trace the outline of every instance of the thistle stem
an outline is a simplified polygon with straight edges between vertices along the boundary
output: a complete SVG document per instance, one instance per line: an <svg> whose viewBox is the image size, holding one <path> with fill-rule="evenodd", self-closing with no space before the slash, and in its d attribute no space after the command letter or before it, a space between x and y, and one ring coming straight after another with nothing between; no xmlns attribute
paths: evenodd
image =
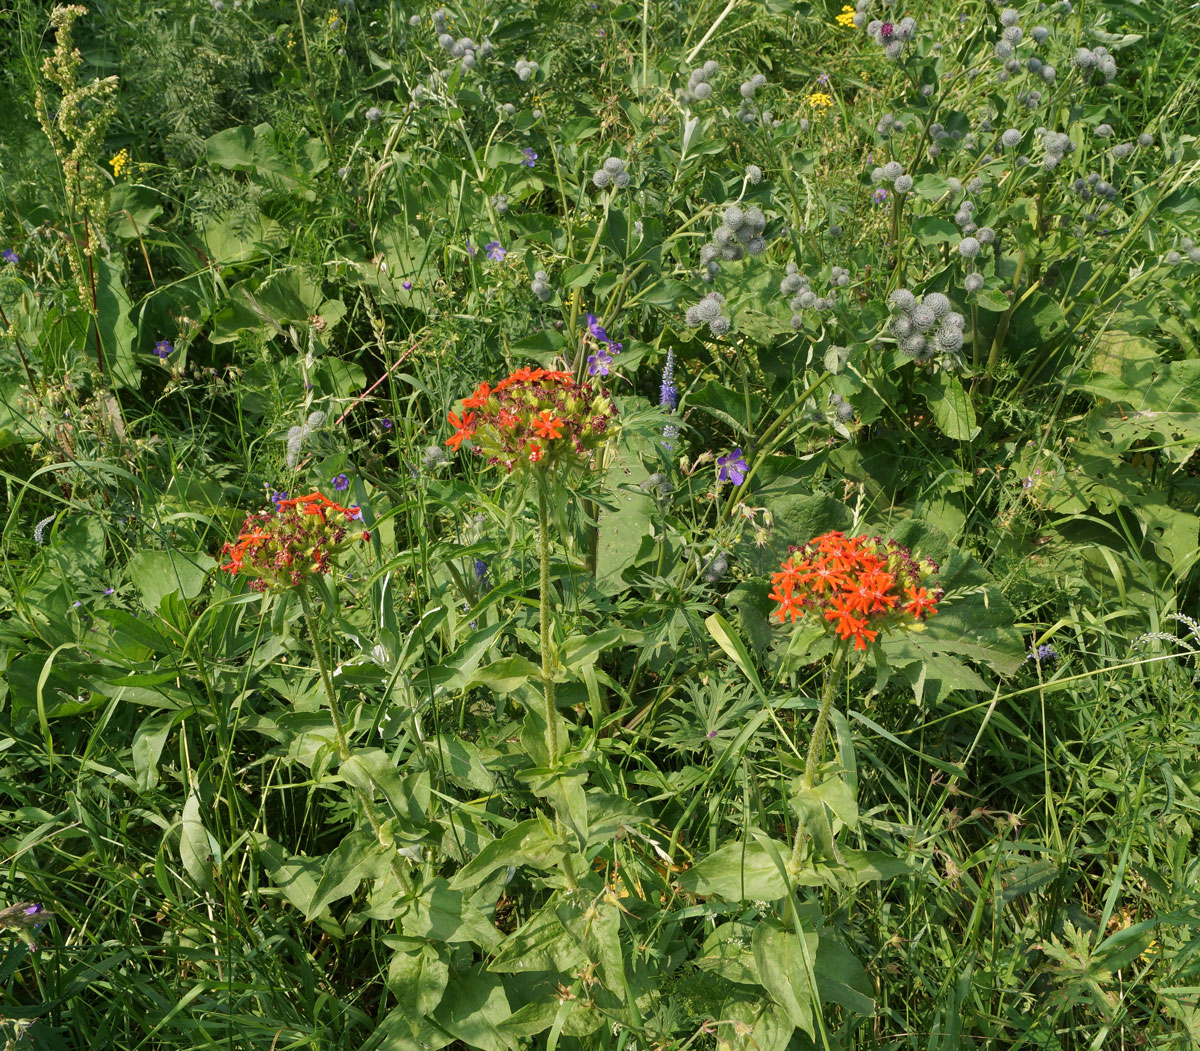
<svg viewBox="0 0 1200 1051"><path fill-rule="evenodd" d="M539 600L542 677L545 697L546 741L550 766L557 764L558 746L556 718L557 714L550 632L550 538L549 505L546 480L539 475L537 482L540 572Z"/></svg>

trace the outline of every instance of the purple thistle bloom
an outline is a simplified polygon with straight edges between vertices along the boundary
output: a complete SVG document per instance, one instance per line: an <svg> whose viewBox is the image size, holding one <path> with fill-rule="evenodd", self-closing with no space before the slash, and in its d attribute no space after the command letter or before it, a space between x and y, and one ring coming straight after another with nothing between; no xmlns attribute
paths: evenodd
<svg viewBox="0 0 1200 1051"><path fill-rule="evenodd" d="M19 255L12 249L5 249L0 255L7 263L17 264L19 261Z"/></svg>
<svg viewBox="0 0 1200 1051"><path fill-rule="evenodd" d="M535 167L535 163L539 156L530 146L522 149L523 158L522 165L529 168Z"/></svg>
<svg viewBox="0 0 1200 1051"><path fill-rule="evenodd" d="M888 197L888 193L886 189L882 187L878 187L873 194L873 199L876 204L881 204L885 203Z"/></svg>
<svg viewBox="0 0 1200 1051"><path fill-rule="evenodd" d="M674 362L673 349L669 348L666 360L663 368L660 392L660 407L673 411L678 406L678 394L674 379Z"/></svg>
<svg viewBox="0 0 1200 1051"><path fill-rule="evenodd" d="M484 245L487 257L490 261L497 262L503 261L506 256L507 252L496 239Z"/></svg>
<svg viewBox="0 0 1200 1051"><path fill-rule="evenodd" d="M160 340L155 344L153 353L161 359L166 359L175 349L172 343L166 340Z"/></svg>
<svg viewBox="0 0 1200 1051"><path fill-rule="evenodd" d="M335 490L340 491L348 490L350 482L346 474L341 473L332 478L332 484Z"/></svg>
<svg viewBox="0 0 1200 1051"><path fill-rule="evenodd" d="M742 485L749 468L748 464L744 458L741 448L736 448L731 453L717 459L717 463L719 467L719 480L723 482L728 481L737 486Z"/></svg>
<svg viewBox="0 0 1200 1051"><path fill-rule="evenodd" d="M610 372L610 367L612 363L612 358L607 352L604 347L600 347L595 354L588 356L588 373L593 376L608 376Z"/></svg>

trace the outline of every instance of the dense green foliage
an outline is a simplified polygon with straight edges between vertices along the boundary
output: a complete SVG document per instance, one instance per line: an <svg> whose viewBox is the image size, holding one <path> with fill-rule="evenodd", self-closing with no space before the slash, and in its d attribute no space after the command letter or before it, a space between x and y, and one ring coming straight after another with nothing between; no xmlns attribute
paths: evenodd
<svg viewBox="0 0 1200 1051"><path fill-rule="evenodd" d="M1200 567L1200 145L1200 35L1194 6L1169 0L1076 0L1066 4L861 0L860 13L818 0L470 4L435 10L379 1L123 0L75 13L15 0L0 15L0 468L6 485L0 611L0 908L39 901L53 916L0 913L0 1032L10 1048L705 1049L1193 1048L1199 1044ZM850 650L816 613L780 624L769 580L793 549L830 530L892 538L938 563L938 612ZM613 399L574 457L497 466L474 454L464 397L523 366L562 370ZM220 567L247 514L316 490L352 509L333 571L264 591ZM553 442L556 404L582 434L586 400L553 390L538 433Z"/></svg>

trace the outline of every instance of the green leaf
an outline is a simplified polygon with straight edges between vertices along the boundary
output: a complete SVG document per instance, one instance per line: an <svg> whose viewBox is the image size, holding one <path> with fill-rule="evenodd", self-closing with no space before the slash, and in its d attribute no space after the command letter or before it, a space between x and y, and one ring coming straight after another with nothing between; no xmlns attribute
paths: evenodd
<svg viewBox="0 0 1200 1051"><path fill-rule="evenodd" d="M476 671L472 676L466 687L485 686L499 694L511 693L529 681L541 681L541 668L525 658L518 656L512 656L491 663Z"/></svg>
<svg viewBox="0 0 1200 1051"><path fill-rule="evenodd" d="M501 933L469 899L463 891L452 889L447 879L436 877L427 883L413 901L413 909L402 918L404 934L440 942L474 944L489 952L496 948L503 940Z"/></svg>
<svg viewBox="0 0 1200 1051"><path fill-rule="evenodd" d="M759 978L763 986L785 1011L792 1022L812 1037L816 1034L813 1016L812 961L816 954L819 940L817 935L805 933L803 943L795 931L783 928L774 921L762 921L756 926L753 937L753 953Z"/></svg>
<svg viewBox="0 0 1200 1051"><path fill-rule="evenodd" d="M495 787L495 780L485 767L479 749L470 741L446 735L437 735L430 743L430 753L448 777L465 787L472 788L485 793L491 792Z"/></svg>
<svg viewBox="0 0 1200 1051"><path fill-rule="evenodd" d="M852 951L825 932L822 932L817 950L815 968L817 989L821 1003L834 1002L847 1009L869 1017L875 1013L875 1003L872 984L862 964Z"/></svg>
<svg viewBox="0 0 1200 1051"><path fill-rule="evenodd" d="M517 1045L513 1037L498 1027L512 1015L501 978L483 971L467 975L456 976L450 983L438 1009L434 1014L434 1020L468 1047L485 1051L508 1051Z"/></svg>
<svg viewBox="0 0 1200 1051"><path fill-rule="evenodd" d="M761 411L762 401L757 395L750 395L748 403L746 396L723 386L715 380L710 380L706 386L688 394L687 405L693 408L699 408L728 426L737 433L749 436L754 423Z"/></svg>
<svg viewBox="0 0 1200 1051"><path fill-rule="evenodd" d="M216 563L214 559L202 552L188 553L172 550L143 550L135 553L129 562L129 575L140 592L144 606L149 612L156 612L166 595L177 592L187 601L191 601L199 595Z"/></svg>
<svg viewBox="0 0 1200 1051"><path fill-rule="evenodd" d="M388 849L383 848L373 834L360 830L347 835L335 850L323 860L321 875L314 895L307 907L306 920L311 922L333 902L354 893L364 880L379 878L389 871Z"/></svg>
<svg viewBox="0 0 1200 1051"><path fill-rule="evenodd" d="M194 884L207 892L211 892L213 888L211 865L211 845L201 817L200 801L195 792L189 792L182 814L181 823L180 852L182 865Z"/></svg>
<svg viewBox="0 0 1200 1051"><path fill-rule="evenodd" d="M456 889L467 889L480 885L496 868L521 865L528 865L541 869L553 869L561 853L563 844L561 838L555 835L551 826L543 818L531 818L509 829L504 835L488 844L463 868L457 872L449 885Z"/></svg>
<svg viewBox="0 0 1200 1051"><path fill-rule="evenodd" d="M250 171L254 166L254 130L246 125L227 129L212 136L205 143L206 156L209 164L231 170Z"/></svg>
<svg viewBox="0 0 1200 1051"><path fill-rule="evenodd" d="M949 438L960 441L969 441L975 438L980 430L976 423L975 411L968 395L957 378L943 369L918 386L934 418L942 432Z"/></svg>
<svg viewBox="0 0 1200 1051"><path fill-rule="evenodd" d="M397 999L399 1007L410 1011L415 1018L431 1014L441 1001L449 980L450 967L434 944L426 942L416 951L398 951L394 953L389 964L387 979L387 987Z"/></svg>
<svg viewBox="0 0 1200 1051"><path fill-rule="evenodd" d="M766 696L763 687L745 644L724 618L714 613L706 619L705 624L710 634L722 649L734 662L755 688L761 698Z"/></svg>
<svg viewBox="0 0 1200 1051"><path fill-rule="evenodd" d="M788 885L776 862L762 842L755 838L738 842L731 842L701 860L677 877L681 888L690 893L703 896L718 895L730 901L778 900L789 893ZM785 844L772 841L779 855L787 858L791 849Z"/></svg>
<svg viewBox="0 0 1200 1051"><path fill-rule="evenodd" d="M918 243L924 246L928 246L946 243L955 243L962 237L958 228L948 220L938 217L925 216L916 218L912 224L912 231Z"/></svg>

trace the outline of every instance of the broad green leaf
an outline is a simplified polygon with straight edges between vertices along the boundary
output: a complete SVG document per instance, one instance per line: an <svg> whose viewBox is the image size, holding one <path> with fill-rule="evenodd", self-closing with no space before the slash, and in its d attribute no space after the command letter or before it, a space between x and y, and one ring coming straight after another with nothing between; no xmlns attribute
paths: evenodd
<svg viewBox="0 0 1200 1051"><path fill-rule="evenodd" d="M180 852L182 865L194 884L205 891L211 891L213 887L211 865L212 854L208 834L203 823L199 798L193 791L189 793L183 809L181 823Z"/></svg>
<svg viewBox="0 0 1200 1051"><path fill-rule="evenodd" d="M974 408L966 391L956 377L943 369L918 386L938 426L947 437L959 441L972 441L979 433Z"/></svg>
<svg viewBox="0 0 1200 1051"><path fill-rule="evenodd" d="M388 988L397 999L398 1005L411 1011L415 1018L431 1014L441 1001L448 983L450 970L447 962L432 943L426 943L415 951L402 950L394 952L389 965L387 979Z"/></svg>
<svg viewBox="0 0 1200 1051"><path fill-rule="evenodd" d="M771 920L759 921L754 931L752 946L759 979L774 1001L784 1009L792 1022L811 1037L815 1035L811 962L816 956L819 940L816 934L805 933L803 944L794 930L784 928Z"/></svg>
<svg viewBox="0 0 1200 1051"><path fill-rule="evenodd" d="M682 889L696 895L718 895L730 901L776 900L788 894L789 888L778 866L761 842L753 838L739 842L728 843L679 875L678 881ZM774 845L784 858L790 856L790 847L777 841Z"/></svg>
<svg viewBox="0 0 1200 1051"><path fill-rule="evenodd" d="M382 847L372 833L361 830L347 835L335 850L324 859L316 891L308 907L306 918L310 923L331 903L354 893L364 880L380 878L388 872L391 849Z"/></svg>
<svg viewBox="0 0 1200 1051"><path fill-rule="evenodd" d="M165 596L178 591L189 603L200 594L216 562L211 556L201 552L190 553L173 550L143 550L135 553L129 561L129 575L140 592L145 608L151 612L156 612Z"/></svg>
<svg viewBox="0 0 1200 1051"><path fill-rule="evenodd" d="M484 972L478 972L468 975L459 975L452 979L434 1016L436 1022L470 1048L485 1051L508 1051L516 1046L515 1038L498 1027L513 1014L502 983L498 976Z"/></svg>

